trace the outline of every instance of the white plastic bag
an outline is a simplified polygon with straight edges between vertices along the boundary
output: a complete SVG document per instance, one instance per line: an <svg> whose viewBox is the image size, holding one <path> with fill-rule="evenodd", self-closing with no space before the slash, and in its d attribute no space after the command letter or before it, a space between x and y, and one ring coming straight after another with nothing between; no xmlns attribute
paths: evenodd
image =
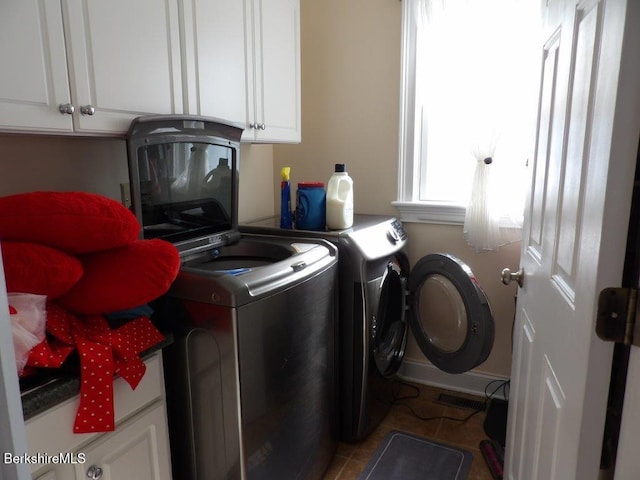
<svg viewBox="0 0 640 480"><path fill-rule="evenodd" d="M21 293L9 293L8 298L14 345L17 370L20 375L27 361L31 349L44 340L45 336L46 316L46 295L40 295Z"/></svg>

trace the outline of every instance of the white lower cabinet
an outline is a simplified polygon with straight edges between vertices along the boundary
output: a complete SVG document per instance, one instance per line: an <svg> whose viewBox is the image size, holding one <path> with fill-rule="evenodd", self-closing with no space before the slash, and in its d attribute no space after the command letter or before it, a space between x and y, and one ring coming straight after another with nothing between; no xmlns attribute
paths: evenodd
<svg viewBox="0 0 640 480"><path fill-rule="evenodd" d="M75 479L82 480L89 478L105 480L133 479L140 480L171 480L168 437L164 404L158 403L119 427L113 433L100 438L83 449L86 456L85 463L74 465Z"/></svg>
<svg viewBox="0 0 640 480"><path fill-rule="evenodd" d="M74 461L60 464L33 465L31 471L33 480L84 480L88 479L101 480L171 480L170 450L161 359L158 353L147 361L147 372L134 392L120 377L114 381L116 428L114 432L76 435L71 432L79 399L71 399L26 422L27 437L30 455L44 454L54 456L71 453L69 460Z"/></svg>
<svg viewBox="0 0 640 480"><path fill-rule="evenodd" d="M127 479L146 480L171 480L171 470L166 417L163 403L158 403L117 428L115 432L103 436L74 453L74 458L78 459L80 454L85 454L84 463L53 465L33 476L34 480L84 480L88 479L101 480L123 480Z"/></svg>
<svg viewBox="0 0 640 480"><path fill-rule="evenodd" d="M33 476L34 480L61 480L71 478L72 473L70 466L66 466L65 465L66 469L61 466L54 470L49 470L34 477Z"/></svg>

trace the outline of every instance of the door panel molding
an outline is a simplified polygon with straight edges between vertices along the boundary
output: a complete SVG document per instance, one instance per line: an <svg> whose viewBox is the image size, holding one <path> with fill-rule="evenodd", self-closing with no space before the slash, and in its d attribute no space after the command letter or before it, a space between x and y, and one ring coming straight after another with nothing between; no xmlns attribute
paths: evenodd
<svg viewBox="0 0 640 480"><path fill-rule="evenodd" d="M552 142L550 141L552 132L557 85L557 73L560 43L561 39L561 29L557 29L543 47L539 123L536 139L536 145L535 162L533 168L532 198L530 211L531 225L530 234L527 242L530 253L539 264L542 254L544 217L546 212L547 204L547 185Z"/></svg>
<svg viewBox="0 0 640 480"><path fill-rule="evenodd" d="M570 102L566 127L566 144L561 163L560 184L560 193L558 201L558 218L555 242L555 259L553 267L554 273L563 279L563 282L568 288L570 298L575 298L573 291L575 289L577 257L580 251L581 229L585 213L585 177L590 159L589 145L591 141L594 103L602 18L601 3L597 2L590 10L577 9L574 33L574 52L571 65L572 79L569 89ZM581 161L567 161L567 159L580 159Z"/></svg>

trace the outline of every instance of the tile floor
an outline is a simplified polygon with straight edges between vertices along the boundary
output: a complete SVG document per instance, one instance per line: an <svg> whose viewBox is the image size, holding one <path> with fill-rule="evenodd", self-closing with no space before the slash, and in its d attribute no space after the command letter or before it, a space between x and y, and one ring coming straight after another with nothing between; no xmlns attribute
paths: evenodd
<svg viewBox="0 0 640 480"><path fill-rule="evenodd" d="M487 438L483 429L485 413L478 413L464 423L443 419L425 421L417 419L407 408L395 404L388 415L371 435L362 442L351 444L341 442L333 459L325 475L323 480L355 480L365 467L387 433L391 430L398 430L422 436L446 444L466 449L474 455L472 466L467 480L494 480L479 449L480 441ZM440 393L449 393L454 395L478 400L480 398L454 392L447 392L437 388L421 385L416 385L420 390L419 397L401 402L410 405L423 417L447 416L461 418L468 416L472 410L447 406L435 402ZM406 395L413 391L404 386L399 392L399 396Z"/></svg>

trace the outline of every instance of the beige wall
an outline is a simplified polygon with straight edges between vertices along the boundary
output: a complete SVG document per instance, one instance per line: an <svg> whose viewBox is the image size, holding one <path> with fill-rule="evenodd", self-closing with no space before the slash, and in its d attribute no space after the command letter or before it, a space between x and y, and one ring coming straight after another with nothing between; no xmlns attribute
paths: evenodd
<svg viewBox="0 0 640 480"><path fill-rule="evenodd" d="M126 143L123 139L30 135L0 135L0 196L38 190L51 190L68 191L77 190L98 193L120 201L120 183L128 182ZM272 215L274 210L273 196L274 188L272 183L264 180L271 177L273 170L273 150L271 145L243 145L241 151L239 216L241 222Z"/></svg>
<svg viewBox="0 0 640 480"><path fill-rule="evenodd" d="M273 161L273 147L269 145L241 145L239 200L239 222L248 221L272 215L275 210L274 196L275 184L269 181L274 170Z"/></svg>
<svg viewBox="0 0 640 480"><path fill-rule="evenodd" d="M389 202L396 194L397 151L400 53L400 21L401 3L397 0L301 0L302 114L302 144L295 146L284 145L274 147L275 182L281 166L291 166L292 186L299 181L327 181L333 172L335 163L346 163L348 171L354 180L356 212L362 213L395 214Z"/></svg>
<svg viewBox="0 0 640 480"><path fill-rule="evenodd" d="M18 135L0 136L0 170L2 174L0 181L0 195L5 195L40 190L70 191L77 190L97 193L120 200L119 184L128 182L126 146L124 140L84 138L75 138L62 136Z"/></svg>
<svg viewBox="0 0 640 480"><path fill-rule="evenodd" d="M282 166L292 166L292 182L308 180L327 181L336 162L344 162L354 180L355 212L394 215L399 214L391 205L397 194L397 166L401 29L401 2L397 0L301 0L302 70L302 143L298 145L279 145L274 147L274 185L279 179L278 172ZM489 297L496 323L496 339L491 356L477 371L502 376L509 376L511 353L511 329L514 311L515 286L505 287L499 283L499 273L503 267L517 268L519 255L519 243L502 248L497 252L476 254L463 242L461 226L406 224L409 235L408 254L413 264L426 253L445 252L454 254L470 266ZM408 348L408 359L425 361L412 338ZM275 198L276 208L280 200Z"/></svg>

